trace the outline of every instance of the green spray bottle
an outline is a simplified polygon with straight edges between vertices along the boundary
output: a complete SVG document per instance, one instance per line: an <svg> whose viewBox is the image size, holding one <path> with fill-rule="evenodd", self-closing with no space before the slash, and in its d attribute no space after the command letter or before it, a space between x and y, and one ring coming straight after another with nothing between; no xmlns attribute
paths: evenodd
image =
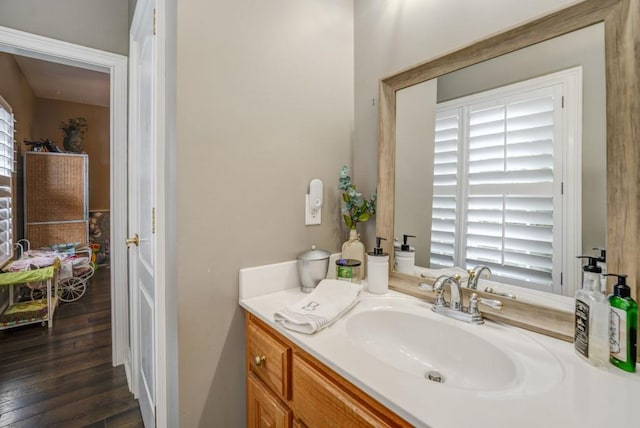
<svg viewBox="0 0 640 428"><path fill-rule="evenodd" d="M609 296L610 309L609 326L610 362L617 367L628 372L636 372L636 341L637 323L638 305L630 296L630 288L626 283L626 279L627 275L607 274L607 276L616 276L618 281L613 288L613 294Z"/></svg>

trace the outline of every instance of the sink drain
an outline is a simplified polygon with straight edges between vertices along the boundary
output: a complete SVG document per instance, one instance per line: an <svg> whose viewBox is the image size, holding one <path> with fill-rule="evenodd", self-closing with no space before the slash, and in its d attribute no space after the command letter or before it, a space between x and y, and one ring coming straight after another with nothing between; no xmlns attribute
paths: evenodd
<svg viewBox="0 0 640 428"><path fill-rule="evenodd" d="M425 378L429 380L434 382L443 383L444 379L441 373L437 371L433 370L431 371L430 371L425 374Z"/></svg>

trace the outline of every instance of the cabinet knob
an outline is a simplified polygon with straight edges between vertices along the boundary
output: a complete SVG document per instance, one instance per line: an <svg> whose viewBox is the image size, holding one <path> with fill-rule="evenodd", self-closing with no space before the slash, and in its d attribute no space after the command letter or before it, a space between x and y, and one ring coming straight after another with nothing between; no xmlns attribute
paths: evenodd
<svg viewBox="0 0 640 428"><path fill-rule="evenodd" d="M256 366L261 366L262 364L266 359L266 358L263 354L263 356L256 355L255 357L254 355L254 362Z"/></svg>

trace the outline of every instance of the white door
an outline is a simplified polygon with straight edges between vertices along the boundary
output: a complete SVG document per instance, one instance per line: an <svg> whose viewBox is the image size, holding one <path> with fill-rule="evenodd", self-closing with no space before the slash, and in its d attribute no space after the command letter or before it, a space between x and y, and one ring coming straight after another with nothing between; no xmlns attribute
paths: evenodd
<svg viewBox="0 0 640 428"><path fill-rule="evenodd" d="M156 190L155 179L156 151L156 42L154 34L154 20L155 0L138 0L131 31L131 79L129 167L129 254L132 333L131 341L133 390L139 401L145 428L156 427L156 356L157 334L155 321L156 315L156 254L155 223Z"/></svg>

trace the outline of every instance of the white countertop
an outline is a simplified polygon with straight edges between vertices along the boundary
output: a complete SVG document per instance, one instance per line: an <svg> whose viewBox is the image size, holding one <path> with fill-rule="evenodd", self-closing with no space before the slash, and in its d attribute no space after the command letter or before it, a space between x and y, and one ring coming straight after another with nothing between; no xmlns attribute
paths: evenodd
<svg viewBox="0 0 640 428"><path fill-rule="evenodd" d="M592 367L576 355L573 344L517 328L488 321L483 325L471 325L444 317L429 310L430 304L418 299L391 291L386 295L374 295L364 291L360 294L360 303L335 323L313 335L291 332L273 321L274 312L305 297L296 284L295 261L262 267L245 269L240 271L240 305L294 343L412 424L437 428L456 427L640 427L640 410L636 407L640 396L640 374L626 373L612 366L601 368ZM427 381L423 378L397 369L372 356L350 338L347 332L348 320L358 314L376 307L394 305L394 301L403 306L404 310L418 314L424 310L430 316L441 317L443 322L459 328L480 333L491 340L492 335L518 344L523 343L545 350L549 359L556 362L543 372L528 372L519 368L529 381L517 388L501 391L483 391L462 389ZM415 340L430 340L424 337Z"/></svg>

